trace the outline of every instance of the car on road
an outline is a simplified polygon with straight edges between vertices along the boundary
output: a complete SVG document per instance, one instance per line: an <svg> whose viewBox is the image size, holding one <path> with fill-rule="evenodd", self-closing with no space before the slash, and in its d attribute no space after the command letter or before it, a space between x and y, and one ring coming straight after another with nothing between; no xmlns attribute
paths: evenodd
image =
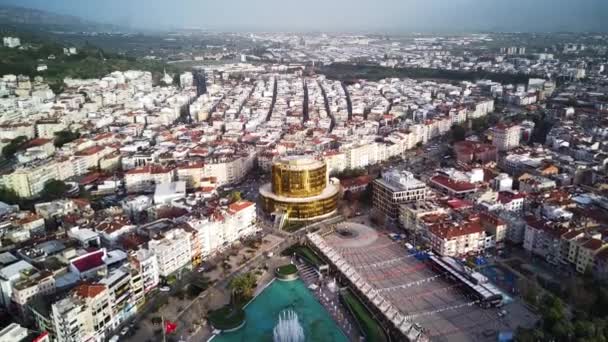
<svg viewBox="0 0 608 342"><path fill-rule="evenodd" d="M121 329L120 334L121 336L125 336L129 331L129 327L125 327Z"/></svg>
<svg viewBox="0 0 608 342"><path fill-rule="evenodd" d="M172 289L168 286L163 286L162 288L161 286L159 290L162 292L168 292Z"/></svg>

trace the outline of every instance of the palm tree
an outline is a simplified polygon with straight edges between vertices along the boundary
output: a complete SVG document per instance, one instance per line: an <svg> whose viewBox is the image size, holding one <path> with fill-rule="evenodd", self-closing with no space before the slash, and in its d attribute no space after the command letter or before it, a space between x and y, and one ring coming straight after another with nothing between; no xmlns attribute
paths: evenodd
<svg viewBox="0 0 608 342"><path fill-rule="evenodd" d="M228 288L236 295L241 299L247 300L252 297L256 284L256 280L254 275L250 273L245 273L247 274L240 275L233 278L230 282Z"/></svg>

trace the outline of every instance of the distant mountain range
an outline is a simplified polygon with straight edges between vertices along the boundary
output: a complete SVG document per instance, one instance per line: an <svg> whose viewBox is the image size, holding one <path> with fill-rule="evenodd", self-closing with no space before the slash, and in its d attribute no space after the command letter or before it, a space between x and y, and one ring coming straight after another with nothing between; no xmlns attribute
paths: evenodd
<svg viewBox="0 0 608 342"><path fill-rule="evenodd" d="M58 14L41 10L28 8L0 5L0 24L4 29L8 28L25 29L39 31L84 32L127 32L131 30L116 25L93 22L78 17Z"/></svg>

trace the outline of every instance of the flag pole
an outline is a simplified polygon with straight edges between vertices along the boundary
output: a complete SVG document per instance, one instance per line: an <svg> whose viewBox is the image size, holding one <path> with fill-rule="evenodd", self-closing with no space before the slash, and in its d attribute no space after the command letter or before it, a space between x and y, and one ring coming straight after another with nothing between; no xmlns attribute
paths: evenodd
<svg viewBox="0 0 608 342"><path fill-rule="evenodd" d="M166 329L165 325L164 316L161 315L162 326L163 338L163 342L166 342Z"/></svg>

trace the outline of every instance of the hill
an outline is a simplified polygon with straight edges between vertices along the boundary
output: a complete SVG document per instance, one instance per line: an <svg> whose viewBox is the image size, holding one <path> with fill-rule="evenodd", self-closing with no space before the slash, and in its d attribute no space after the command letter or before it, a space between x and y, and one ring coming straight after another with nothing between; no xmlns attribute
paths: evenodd
<svg viewBox="0 0 608 342"><path fill-rule="evenodd" d="M49 32L110 32L125 31L126 29L115 25L100 23L89 21L73 16L58 14L41 10L21 7L0 5L0 32L6 32L26 30L28 31Z"/></svg>
<svg viewBox="0 0 608 342"><path fill-rule="evenodd" d="M63 45L49 41L42 43L32 43L21 41L26 48L20 49L12 49L0 46L0 76L6 74L27 75L31 77L42 75L56 93L61 91L64 77L79 78L99 78L117 70L122 71L133 69L151 71L155 79L159 79L164 69L171 73L180 72L176 68L161 61L141 59L129 56L109 52L88 44L77 48L79 53L71 55L64 54ZM48 70L37 71L38 65L46 65Z"/></svg>

